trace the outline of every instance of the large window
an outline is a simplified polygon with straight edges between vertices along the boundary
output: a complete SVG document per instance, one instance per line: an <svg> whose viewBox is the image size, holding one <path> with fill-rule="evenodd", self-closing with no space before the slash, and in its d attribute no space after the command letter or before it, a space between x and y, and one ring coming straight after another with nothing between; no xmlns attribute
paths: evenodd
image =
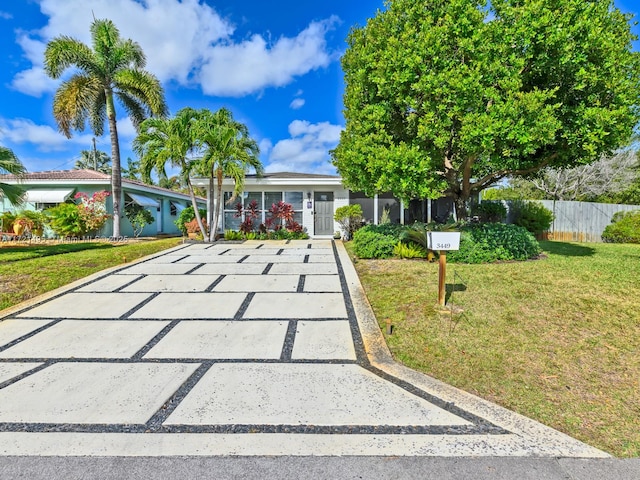
<svg viewBox="0 0 640 480"><path fill-rule="evenodd" d="M350 204L359 204L362 209L364 218L366 223L374 223L374 199L366 196L363 192L351 192L349 196L349 200Z"/></svg>
<svg viewBox="0 0 640 480"><path fill-rule="evenodd" d="M258 220L259 223L264 223L268 217L272 205L282 201L291 204L294 210L294 220L302 225L303 217L304 194L300 191L257 192L244 192L230 203L229 202L232 196L232 192L224 192L224 229L238 230L244 216L240 217L236 217L237 211L236 205L240 203L246 208L254 199L257 203L261 216Z"/></svg>

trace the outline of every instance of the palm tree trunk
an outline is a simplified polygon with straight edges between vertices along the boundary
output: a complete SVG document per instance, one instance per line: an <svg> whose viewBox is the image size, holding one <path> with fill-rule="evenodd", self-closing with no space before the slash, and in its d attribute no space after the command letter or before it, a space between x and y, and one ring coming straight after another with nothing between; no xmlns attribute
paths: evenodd
<svg viewBox="0 0 640 480"><path fill-rule="evenodd" d="M213 176L211 175L208 182L208 206L207 210L208 214L208 223L210 228L209 235L209 241L214 243L216 234L216 230L214 230L214 220L215 216L214 209L214 187ZM215 226L217 230L217 223Z"/></svg>
<svg viewBox="0 0 640 480"><path fill-rule="evenodd" d="M216 200L214 217L211 231L213 233L215 239L215 233L217 232L220 214L220 210L222 202L222 189L223 175L222 169L218 169L215 173L216 173L217 185Z"/></svg>
<svg viewBox="0 0 640 480"><path fill-rule="evenodd" d="M190 180L187 177L187 184L190 196L194 210L195 217L199 228L203 236L203 240L207 238L205 229L199 211L196 199L194 190Z"/></svg>
<svg viewBox="0 0 640 480"><path fill-rule="evenodd" d="M105 89L106 99L106 107L109 125L111 143L112 159L112 176L111 180L112 188L113 216L113 237L117 238L121 236L120 224L121 210L121 201L122 193L120 155L115 108L113 100L113 94L110 88Z"/></svg>

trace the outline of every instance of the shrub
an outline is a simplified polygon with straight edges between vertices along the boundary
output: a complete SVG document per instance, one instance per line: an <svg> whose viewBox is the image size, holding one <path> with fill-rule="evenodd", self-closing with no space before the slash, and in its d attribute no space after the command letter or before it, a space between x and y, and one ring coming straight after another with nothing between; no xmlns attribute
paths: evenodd
<svg viewBox="0 0 640 480"><path fill-rule="evenodd" d="M77 205L81 219L84 225L84 233L96 232L100 231L106 222L111 216L106 213L106 198L111 195L107 190L95 192L90 198L85 192L79 192L73 197L80 200L80 204Z"/></svg>
<svg viewBox="0 0 640 480"><path fill-rule="evenodd" d="M405 259L420 258L424 258L427 256L427 252L424 247L415 243L411 242L407 243L401 241L396 244L393 250L393 255Z"/></svg>
<svg viewBox="0 0 640 480"><path fill-rule="evenodd" d="M178 217L178 219L173 222L185 236L188 233L185 224L195 219L195 212L192 206L188 206L181 211ZM202 219L206 218L207 213L205 209L199 209L199 212Z"/></svg>
<svg viewBox="0 0 640 480"><path fill-rule="evenodd" d="M604 242L613 243L640 243L640 210L636 211L628 212L618 212L613 216L611 224L606 227L602 234L602 238Z"/></svg>
<svg viewBox="0 0 640 480"><path fill-rule="evenodd" d="M12 232L13 228L13 224L16 218L16 215L8 211L4 211L0 217L0 231L5 232Z"/></svg>
<svg viewBox="0 0 640 480"><path fill-rule="evenodd" d="M50 224L51 228L56 235L63 237L78 237L83 236L86 232L86 227L75 204L64 203L51 208L46 211L50 219Z"/></svg>
<svg viewBox="0 0 640 480"><path fill-rule="evenodd" d="M354 233L363 225L363 214L361 205L357 204L351 204L353 205L348 205L337 208L334 215L334 219L340 226L344 235L343 238L346 240L352 240L354 237Z"/></svg>
<svg viewBox="0 0 640 480"><path fill-rule="evenodd" d="M513 224L526 228L530 232L534 234L539 234L545 231L548 231L553 221L553 213L538 202L515 201L511 203L514 214Z"/></svg>
<svg viewBox="0 0 640 480"><path fill-rule="evenodd" d="M464 226L461 236L460 250L448 252L451 261L462 263L484 263L502 260L524 260L536 257L540 254L541 250L538 243L531 233L524 228L516 225L486 223L486 224Z"/></svg>
<svg viewBox="0 0 640 480"><path fill-rule="evenodd" d="M472 207L472 215L478 216L481 222L487 222L491 223L502 222L506 218L507 210L503 203L499 201L484 201Z"/></svg>
<svg viewBox="0 0 640 480"><path fill-rule="evenodd" d="M151 212L142 206L135 203L132 203L125 206L124 211L125 216L130 223L133 229L134 237L139 237L146 225L152 224L155 220Z"/></svg>
<svg viewBox="0 0 640 480"><path fill-rule="evenodd" d="M392 256L394 248L399 239L397 235L395 236L383 233L382 231L386 225L381 226L369 225L356 231L353 238L355 255L361 258L387 258Z"/></svg>

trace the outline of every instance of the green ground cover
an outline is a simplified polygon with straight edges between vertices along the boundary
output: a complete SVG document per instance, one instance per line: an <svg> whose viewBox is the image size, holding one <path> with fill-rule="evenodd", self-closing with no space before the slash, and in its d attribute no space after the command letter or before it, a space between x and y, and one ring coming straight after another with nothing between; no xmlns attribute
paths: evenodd
<svg viewBox="0 0 640 480"><path fill-rule="evenodd" d="M4 309L104 269L132 261L141 257L152 254L182 243L182 238L169 238L159 240L137 241L125 244L95 243L91 242L67 244L4 246L0 250L0 310Z"/></svg>
<svg viewBox="0 0 640 480"><path fill-rule="evenodd" d="M448 301L463 309L463 313L445 314L436 312L438 265L420 260L355 260L356 268L383 331L387 317L395 327L387 342L395 358L408 366L544 423L614 455L624 457L640 456L640 301L640 245L620 244L575 244L555 242L540 242L545 253L540 260L473 265L449 264L447 272Z"/></svg>

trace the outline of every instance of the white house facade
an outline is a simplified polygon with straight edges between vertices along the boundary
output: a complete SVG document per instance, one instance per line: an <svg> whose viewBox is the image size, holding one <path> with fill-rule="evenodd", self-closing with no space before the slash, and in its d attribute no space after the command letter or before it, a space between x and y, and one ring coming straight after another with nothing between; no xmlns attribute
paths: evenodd
<svg viewBox="0 0 640 480"><path fill-rule="evenodd" d="M247 175L245 179L244 191L232 200L233 183L231 179L223 179L223 203L219 220L219 232L229 229L238 230L240 224L243 220L242 216L238 216L237 204L245 208L255 199L260 212L259 223L264 223L272 204L283 201L292 205L295 212L295 220L306 228L307 233L313 238L329 238L341 228L334 219L336 208L351 204L361 204L366 222L376 224L386 215L390 222L403 224L416 222L446 221L453 212L453 204L449 199L429 200L413 200L407 204L389 194L381 194L369 197L360 192L349 191L343 184L340 176L285 172L266 173L259 177L255 175ZM208 188L208 178L192 178L193 185ZM215 211L216 191L213 199L208 199L209 211Z"/></svg>

